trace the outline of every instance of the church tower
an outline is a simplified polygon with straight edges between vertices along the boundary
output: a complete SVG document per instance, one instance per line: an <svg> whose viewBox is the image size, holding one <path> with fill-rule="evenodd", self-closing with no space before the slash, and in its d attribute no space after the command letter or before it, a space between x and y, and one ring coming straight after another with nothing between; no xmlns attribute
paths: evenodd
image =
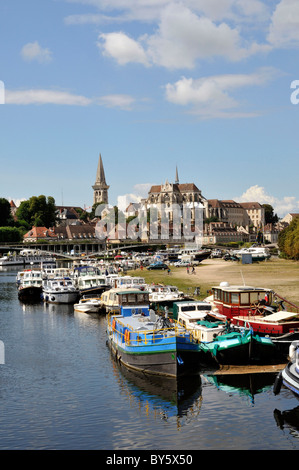
<svg viewBox="0 0 299 470"><path fill-rule="evenodd" d="M108 191L109 187L106 182L103 164L101 154L99 156L99 160L97 170L96 179L95 183L92 187L94 191L93 205L94 204L102 202L108 204Z"/></svg>

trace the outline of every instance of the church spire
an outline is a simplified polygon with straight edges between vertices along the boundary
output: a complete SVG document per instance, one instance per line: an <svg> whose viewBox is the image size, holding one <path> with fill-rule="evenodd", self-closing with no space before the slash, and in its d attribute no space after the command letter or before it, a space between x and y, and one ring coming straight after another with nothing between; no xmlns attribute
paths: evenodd
<svg viewBox="0 0 299 470"><path fill-rule="evenodd" d="M179 184L179 182L178 169L176 165L176 171L175 184Z"/></svg>
<svg viewBox="0 0 299 470"><path fill-rule="evenodd" d="M94 191L94 204L102 202L108 204L108 192L109 186L106 182L104 168L101 155L100 153L98 164L95 183L92 187Z"/></svg>
<svg viewBox="0 0 299 470"><path fill-rule="evenodd" d="M102 160L101 153L99 156L99 160L97 170L96 179L96 183L100 183L106 185L105 174Z"/></svg>

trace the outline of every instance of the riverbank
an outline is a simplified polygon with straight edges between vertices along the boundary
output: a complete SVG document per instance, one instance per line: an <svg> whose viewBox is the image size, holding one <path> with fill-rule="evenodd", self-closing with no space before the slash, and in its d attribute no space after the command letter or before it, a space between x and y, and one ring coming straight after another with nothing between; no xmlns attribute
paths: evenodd
<svg viewBox="0 0 299 470"><path fill-rule="evenodd" d="M271 258L270 260L251 264L242 264L241 262L229 261L225 261L222 259L208 259L199 264L195 269L195 274L188 274L186 268L179 268L171 267L171 273L169 274L165 271L149 271L145 268L142 270L138 269L133 272L136 275L142 275L145 279L147 283L162 283L175 285L186 293L191 293L193 294L195 287L200 287L200 298L206 297L207 293L212 287L224 281L237 285L243 284L258 287L265 287L273 289L277 294L287 299L297 305L299 305L299 262L276 258Z"/></svg>

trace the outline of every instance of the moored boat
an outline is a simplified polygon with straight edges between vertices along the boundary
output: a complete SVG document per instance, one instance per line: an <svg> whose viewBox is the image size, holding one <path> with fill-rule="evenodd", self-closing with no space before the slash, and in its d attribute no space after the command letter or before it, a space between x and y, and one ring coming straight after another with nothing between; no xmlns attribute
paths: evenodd
<svg viewBox="0 0 299 470"><path fill-rule="evenodd" d="M101 274L101 272L98 267L92 266L78 266L80 267L75 267L73 276L74 282L76 286L79 290L81 295L92 294L102 294L106 290L110 288L105 275Z"/></svg>
<svg viewBox="0 0 299 470"><path fill-rule="evenodd" d="M108 325L107 329L108 343L116 359L129 368L137 370L147 374L161 375L171 377L177 377L198 371L200 366L198 345L189 333L176 322L172 322L167 318L158 316L154 311L149 309L149 292L137 290L134 294L136 303L127 304L127 298L123 302L120 298L120 313L108 315ZM119 297L126 297L126 292L118 293ZM130 295L133 301L133 291Z"/></svg>
<svg viewBox="0 0 299 470"><path fill-rule="evenodd" d="M232 323L237 326L244 327L246 323L250 323L251 327L255 333L264 336L269 335L280 351L286 354L291 343L296 337L299 331L299 307L283 298L272 290L267 288L237 285L232 285L223 281L220 285L212 288L212 295L206 299L211 303L213 309L230 319ZM285 304L288 304L290 312L285 309Z"/></svg>
<svg viewBox="0 0 299 470"><path fill-rule="evenodd" d="M75 304L79 297L79 291L74 285L72 281L69 277L64 277L60 278L48 279L45 282L44 280L42 297L45 303L53 303L60 304L58 303L69 304Z"/></svg>
<svg viewBox="0 0 299 470"><path fill-rule="evenodd" d="M175 304L174 313L176 319L192 333L194 339L198 341L200 349L205 352L207 362L215 362L222 365L238 365L255 364L259 363L263 364L277 362L279 356L271 339L254 335L252 330L249 325L242 329L232 326L229 320L225 316L211 310L211 305L206 302L196 301L192 302L179 302Z"/></svg>
<svg viewBox="0 0 299 470"><path fill-rule="evenodd" d="M292 391L297 398L299 398L299 341L294 341L291 345L289 351L289 361L285 368L277 375L276 380L273 387L274 394L280 394L281 386L283 385L287 388Z"/></svg>
<svg viewBox="0 0 299 470"><path fill-rule="evenodd" d="M243 248L239 250L233 250L232 253L238 260L242 260L243 256L247 256L249 255L252 261L263 261L269 259L270 259L271 255L269 249L264 247L252 247L254 246L247 248Z"/></svg>
<svg viewBox="0 0 299 470"><path fill-rule="evenodd" d="M74 304L74 310L79 312L86 313L98 313L101 309L102 304L101 303L101 298L97 296L95 297L91 297L83 296L79 301L78 303Z"/></svg>
<svg viewBox="0 0 299 470"><path fill-rule="evenodd" d="M42 289L43 283L43 276L41 270L27 270L22 272L22 276L20 278L20 282L18 286L18 296L19 300L26 302L41 300Z"/></svg>
<svg viewBox="0 0 299 470"><path fill-rule="evenodd" d="M262 337L253 334L252 330L249 329L242 332L233 330L223 334L223 333L218 334L214 340L209 342L202 342L200 346L211 358L213 360L222 365L236 365L259 364L261 365L278 363L281 359L276 350L275 346L270 338Z"/></svg>

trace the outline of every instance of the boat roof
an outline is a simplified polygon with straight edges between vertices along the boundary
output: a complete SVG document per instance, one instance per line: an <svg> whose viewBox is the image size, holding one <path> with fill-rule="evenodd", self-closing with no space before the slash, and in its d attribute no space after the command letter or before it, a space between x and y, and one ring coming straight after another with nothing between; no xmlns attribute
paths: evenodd
<svg viewBox="0 0 299 470"><path fill-rule="evenodd" d="M228 283L221 283L221 284L217 286L213 286L212 289L218 289L229 292L244 292L259 291L263 291L268 292L273 290L269 288L259 287L240 285L231 285Z"/></svg>
<svg viewBox="0 0 299 470"><path fill-rule="evenodd" d="M268 322L280 322L291 319L297 317L298 317L298 313L285 311L279 311L265 317L263 319Z"/></svg>
<svg viewBox="0 0 299 470"><path fill-rule="evenodd" d="M107 292L107 293L124 294L149 294L149 292L138 288L126 287L123 287L119 288L113 288L108 291Z"/></svg>

